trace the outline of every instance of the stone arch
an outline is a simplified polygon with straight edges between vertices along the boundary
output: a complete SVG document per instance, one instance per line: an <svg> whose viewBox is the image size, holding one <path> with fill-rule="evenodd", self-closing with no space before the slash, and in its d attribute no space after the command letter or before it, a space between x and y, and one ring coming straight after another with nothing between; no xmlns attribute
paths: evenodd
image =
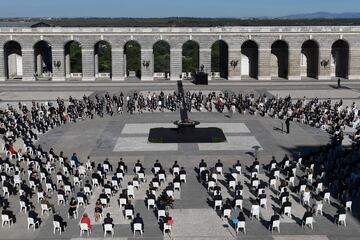
<svg viewBox="0 0 360 240"><path fill-rule="evenodd" d="M242 76L246 76L257 79L258 75L258 45L255 41L251 40L247 40L242 44L241 49L241 74Z"/></svg>
<svg viewBox="0 0 360 240"><path fill-rule="evenodd" d="M66 78L81 78L82 76L82 47L81 45L78 41L72 40L66 43L64 47L65 59L65 68Z"/></svg>
<svg viewBox="0 0 360 240"><path fill-rule="evenodd" d="M306 41L302 44L301 51L301 75L306 77L313 78L317 79L319 74L319 44L315 41L311 39Z"/></svg>
<svg viewBox="0 0 360 240"><path fill-rule="evenodd" d="M48 42L44 40L41 40L36 43L35 43L33 47L34 51L34 71L36 74L38 79L39 78L51 78L53 70L52 57L52 47L49 42Z"/></svg>
<svg viewBox="0 0 360 240"><path fill-rule="evenodd" d="M348 78L349 70L349 52L350 48L348 42L342 39L339 39L333 43L331 50L331 64L334 69L335 77L346 78Z"/></svg>
<svg viewBox="0 0 360 240"><path fill-rule="evenodd" d="M288 78L289 54L289 49L288 44L286 41L282 40L276 40L271 46L271 76L274 77L284 78L286 79Z"/></svg>
<svg viewBox="0 0 360 240"><path fill-rule="evenodd" d="M111 78L112 70L112 54L111 49L112 49L111 45L108 41L103 40L97 41L94 46L94 60L95 78L106 79Z"/></svg>
<svg viewBox="0 0 360 240"><path fill-rule="evenodd" d="M127 77L134 77L141 78L141 47L140 43L134 40L130 40L125 43L124 48L124 67L126 74Z"/></svg>
<svg viewBox="0 0 360 240"><path fill-rule="evenodd" d="M159 40L153 44L153 59L154 69L154 77L158 79L160 78L167 79L170 77L170 50L171 48L170 43L164 40Z"/></svg>
<svg viewBox="0 0 360 240"><path fill-rule="evenodd" d="M22 79L23 73L22 49L21 45L16 41L12 40L7 42L6 42L3 47L4 51L5 73L6 78L9 79Z"/></svg>
<svg viewBox="0 0 360 240"><path fill-rule="evenodd" d="M182 46L182 72L186 74L189 78L188 73L193 73L199 70L199 49L200 47L198 42L191 40L187 40Z"/></svg>
<svg viewBox="0 0 360 240"><path fill-rule="evenodd" d="M217 77L216 74L219 73L219 77L226 79L228 78L228 45L225 41L221 40L217 40L219 41L214 42L211 47L211 71L215 78Z"/></svg>

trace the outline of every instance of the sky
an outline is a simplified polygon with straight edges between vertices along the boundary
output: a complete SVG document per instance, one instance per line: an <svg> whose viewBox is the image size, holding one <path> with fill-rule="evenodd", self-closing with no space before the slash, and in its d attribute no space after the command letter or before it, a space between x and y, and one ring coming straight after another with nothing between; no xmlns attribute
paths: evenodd
<svg viewBox="0 0 360 240"><path fill-rule="evenodd" d="M306 13L310 13L322 11L339 13L344 12L360 12L360 4L359 0L249 0L155 0L0 0L0 17L173 17L233 17L237 18L246 17L279 17L293 14Z"/></svg>

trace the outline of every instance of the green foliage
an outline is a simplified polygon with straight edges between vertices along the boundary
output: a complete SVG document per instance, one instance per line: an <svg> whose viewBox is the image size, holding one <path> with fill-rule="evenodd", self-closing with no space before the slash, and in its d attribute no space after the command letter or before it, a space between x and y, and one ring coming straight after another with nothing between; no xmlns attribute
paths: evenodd
<svg viewBox="0 0 360 240"><path fill-rule="evenodd" d="M73 41L69 43L70 64L70 69L71 73L81 73L82 71L82 57L81 48L78 42Z"/></svg>
<svg viewBox="0 0 360 240"><path fill-rule="evenodd" d="M182 61L183 67L183 72L194 72L199 69L199 47L197 43L193 41L188 41L183 45L182 52L183 57Z"/></svg>
<svg viewBox="0 0 360 240"><path fill-rule="evenodd" d="M158 41L154 46L154 72L170 72L170 47L168 43L164 41Z"/></svg>
<svg viewBox="0 0 360 240"><path fill-rule="evenodd" d="M217 42L212 45L211 58L211 71L214 72L219 72L220 70L220 45L218 40Z"/></svg>
<svg viewBox="0 0 360 240"><path fill-rule="evenodd" d="M109 44L105 43L99 43L97 50L98 52L99 70L100 73L110 73L112 72L111 57L112 59L111 52L111 47Z"/></svg>
<svg viewBox="0 0 360 240"><path fill-rule="evenodd" d="M141 71L141 48L139 44L137 42L133 41L129 41L125 46L126 60L127 71Z"/></svg>

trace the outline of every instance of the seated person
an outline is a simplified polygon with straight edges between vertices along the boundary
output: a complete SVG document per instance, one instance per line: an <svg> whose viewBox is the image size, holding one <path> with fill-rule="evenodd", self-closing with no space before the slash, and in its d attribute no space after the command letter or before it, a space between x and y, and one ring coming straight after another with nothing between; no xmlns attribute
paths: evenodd
<svg viewBox="0 0 360 240"><path fill-rule="evenodd" d="M87 225L89 230L93 229L92 228L91 221L87 214L88 213L84 213L82 219L81 217L80 223L83 223Z"/></svg>
<svg viewBox="0 0 360 240"><path fill-rule="evenodd" d="M33 219L35 224L36 223L38 222L40 224L38 224L40 227L42 220L41 222L41 218L39 218L37 213L35 211L35 206L31 206L31 208L28 214L28 217Z"/></svg>
<svg viewBox="0 0 360 240"><path fill-rule="evenodd" d="M144 231L144 224L143 220L140 216L140 213L137 213L135 218L134 218L132 223L134 223L132 224L138 223L142 224L142 231Z"/></svg>
<svg viewBox="0 0 360 240"><path fill-rule="evenodd" d="M4 206L2 211L2 215L6 215L8 216L11 221L12 219L12 223L16 223L16 217L13 212L14 211L9 210L7 206Z"/></svg>
<svg viewBox="0 0 360 240"><path fill-rule="evenodd" d="M67 222L64 221L64 220L58 213L54 212L54 218L53 216L54 221L59 222L60 226L62 232L64 232L66 227L67 227Z"/></svg>
<svg viewBox="0 0 360 240"><path fill-rule="evenodd" d="M292 203L290 201L289 197L287 197L285 202L282 204L281 209L281 214L283 214L285 209L285 207L291 207Z"/></svg>
<svg viewBox="0 0 360 240"><path fill-rule="evenodd" d="M303 216L302 221L304 224L306 220L306 218L311 217L313 216L313 212L311 208L309 207L307 207L306 211Z"/></svg>
<svg viewBox="0 0 360 240"><path fill-rule="evenodd" d="M114 227L113 220L113 218L111 218L111 214L109 212L108 214L107 212L106 217L104 220L103 224L103 228L104 230L104 225L109 224L113 225L111 226Z"/></svg>

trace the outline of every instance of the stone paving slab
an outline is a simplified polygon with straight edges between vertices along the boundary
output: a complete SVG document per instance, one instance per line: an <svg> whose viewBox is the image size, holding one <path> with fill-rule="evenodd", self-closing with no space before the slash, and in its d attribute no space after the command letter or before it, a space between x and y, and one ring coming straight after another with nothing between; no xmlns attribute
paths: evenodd
<svg viewBox="0 0 360 240"><path fill-rule="evenodd" d="M200 143L198 144L199 148L199 150L204 151L229 151L233 150L246 151L254 150L253 146L258 146L261 148L258 150L262 150L262 148L260 144L254 136L226 136L227 141L226 142L216 143Z"/></svg>
<svg viewBox="0 0 360 240"><path fill-rule="evenodd" d="M148 138L146 137L119 137L117 141L113 150L115 152L126 152L147 151L176 151L178 150L178 146L177 144L167 143L157 144L148 142Z"/></svg>

